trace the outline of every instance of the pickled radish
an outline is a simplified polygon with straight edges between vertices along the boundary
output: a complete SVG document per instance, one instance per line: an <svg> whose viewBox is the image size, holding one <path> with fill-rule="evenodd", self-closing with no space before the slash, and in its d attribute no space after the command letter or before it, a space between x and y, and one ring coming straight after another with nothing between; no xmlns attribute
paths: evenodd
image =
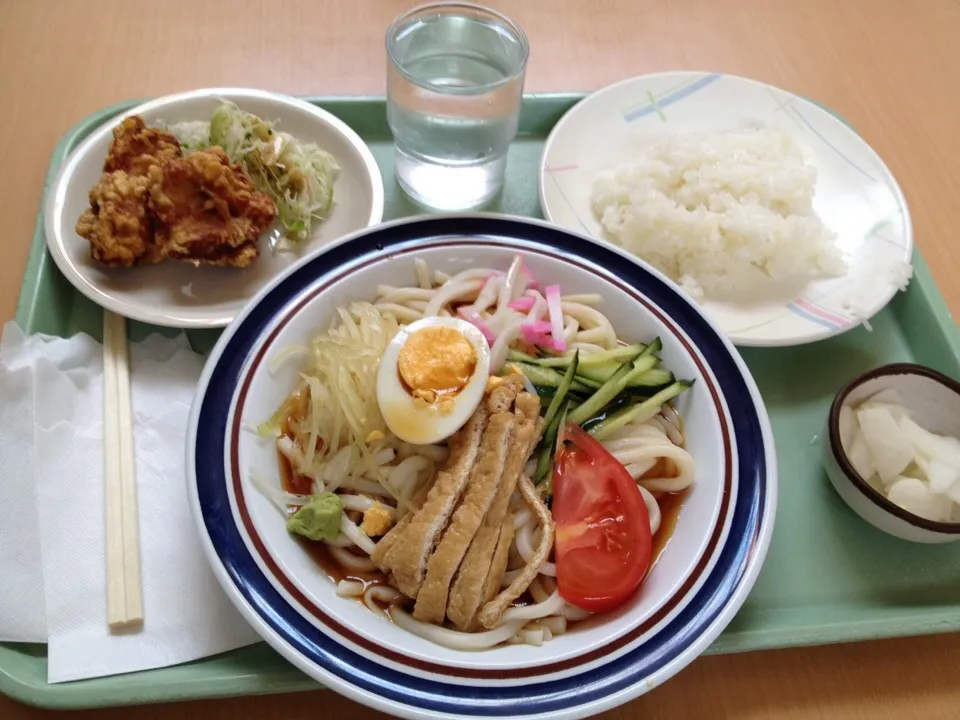
<svg viewBox="0 0 960 720"><path fill-rule="evenodd" d="M916 448L917 453L926 457L939 460L949 465L960 467L960 442L955 438L937 435L924 429L908 418L903 418L899 424L902 432Z"/></svg>
<svg viewBox="0 0 960 720"><path fill-rule="evenodd" d="M876 474L876 466L873 457L870 453L859 427L855 427L853 430L852 440L849 446L845 446L848 458L856 471L865 479L869 479Z"/></svg>
<svg viewBox="0 0 960 720"><path fill-rule="evenodd" d="M942 495L932 493L927 483L917 478L909 477L901 477L889 487L887 496L890 501L917 516L936 521L943 521L949 519L952 508L950 500Z"/></svg>
<svg viewBox="0 0 960 720"><path fill-rule="evenodd" d="M863 437L869 451L874 459L877 473L887 486L893 482L913 460L915 455L915 448L903 435L897 422L892 413L885 407L865 407L858 410L856 414Z"/></svg>
<svg viewBox="0 0 960 720"><path fill-rule="evenodd" d="M950 522L960 517L960 439L931 433L916 422L896 391L889 389L879 392L856 406L842 406L838 420L839 438L850 463L860 476L892 502L913 514L930 520Z"/></svg>
<svg viewBox="0 0 960 720"><path fill-rule="evenodd" d="M838 422L841 444L845 447L849 447L852 443L858 424L852 409L849 406L845 405L840 408Z"/></svg>
<svg viewBox="0 0 960 720"><path fill-rule="evenodd" d="M960 481L960 469L948 465L936 459L931 459L921 456L917 456L916 461L918 466L927 478L929 482L931 492L941 494L947 493L953 485Z"/></svg>

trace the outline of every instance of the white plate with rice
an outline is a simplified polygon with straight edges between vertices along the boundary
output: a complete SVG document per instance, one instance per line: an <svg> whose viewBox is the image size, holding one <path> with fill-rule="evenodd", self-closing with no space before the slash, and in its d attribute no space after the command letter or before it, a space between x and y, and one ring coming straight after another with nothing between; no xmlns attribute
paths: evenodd
<svg viewBox="0 0 960 720"><path fill-rule="evenodd" d="M781 346L803 344L836 335L868 322L910 280L913 245L912 225L905 198L891 172L872 148L841 120L815 104L779 88L735 76L690 72L667 72L628 79L596 92L569 111L551 132L542 157L539 184L543 217L558 225L612 243L648 261L684 288L738 346Z"/></svg>

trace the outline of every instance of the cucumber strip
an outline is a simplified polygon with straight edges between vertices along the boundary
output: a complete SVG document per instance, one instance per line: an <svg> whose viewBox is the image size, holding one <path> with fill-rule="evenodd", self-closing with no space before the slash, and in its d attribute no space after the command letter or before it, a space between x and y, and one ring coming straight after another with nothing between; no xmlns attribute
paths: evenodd
<svg viewBox="0 0 960 720"><path fill-rule="evenodd" d="M616 370L620 367L620 363L607 362L584 367L582 365L579 371L579 379L597 382L601 384L610 378Z"/></svg>
<svg viewBox="0 0 960 720"><path fill-rule="evenodd" d="M644 401L623 409L607 417L587 431L596 439L600 441L606 439L615 432L628 424L635 422L644 422L656 416L663 404L674 398L692 385L694 381L678 381Z"/></svg>
<svg viewBox="0 0 960 720"><path fill-rule="evenodd" d="M534 384L534 388L541 399L548 403L558 392L558 387L539 385ZM578 404L588 397L594 391L591 389L584 391L572 387L567 395L567 399L572 403Z"/></svg>
<svg viewBox="0 0 960 720"><path fill-rule="evenodd" d="M545 425L550 425L566 400L574 381L577 372L579 351L574 354L572 361L566 371L554 397L550 403L544 418Z"/></svg>
<svg viewBox="0 0 960 720"><path fill-rule="evenodd" d="M672 384L675 380L672 373L662 368L649 368L642 370L635 365L635 369L628 377L627 383L630 388L646 388Z"/></svg>
<svg viewBox="0 0 960 720"><path fill-rule="evenodd" d="M574 380L582 385L586 388L588 393L591 393L595 390L599 390L601 385L603 385L603 380L593 380L583 377L583 375L578 375Z"/></svg>
<svg viewBox="0 0 960 720"><path fill-rule="evenodd" d="M557 388L555 387L542 385L534 383L534 388L541 399L548 402L552 399L556 392Z"/></svg>
<svg viewBox="0 0 960 720"><path fill-rule="evenodd" d="M567 411L570 412L577 408L582 403L576 396L568 395L566 405ZM543 404L548 404L552 397L550 398L542 398ZM632 399L635 403L647 398L642 398L632 397Z"/></svg>
<svg viewBox="0 0 960 720"><path fill-rule="evenodd" d="M650 355L654 355L659 352L662 348L662 339L658 336L645 348L641 354L644 356Z"/></svg>
<svg viewBox="0 0 960 720"><path fill-rule="evenodd" d="M607 363L601 366L581 369L578 373L580 380L605 382L621 367L612 363ZM634 367L634 371L631 376L635 375L638 376L647 371L652 369L658 364L659 360L653 355L645 355L644 351L640 351L633 363Z"/></svg>
<svg viewBox="0 0 960 720"><path fill-rule="evenodd" d="M629 346L621 346L613 349L582 355L579 359L580 366L584 367L598 365L611 364L615 367L628 358L635 357L648 347L640 342ZM542 367L566 368L572 360L572 355L541 357L533 360ZM507 354L510 359L524 360L526 358L514 358ZM547 351L539 348L543 352Z"/></svg>
<svg viewBox="0 0 960 720"><path fill-rule="evenodd" d="M507 359L511 361L539 364L539 359L531 355L529 355L521 351L513 349L509 349L507 355Z"/></svg>
<svg viewBox="0 0 960 720"><path fill-rule="evenodd" d="M522 362L508 362L506 368L508 371L517 370L523 374L536 386L538 385L546 387L558 387L562 380L562 376L553 370L541 368L534 364Z"/></svg>
<svg viewBox="0 0 960 720"><path fill-rule="evenodd" d="M635 357L639 354L645 352L648 346L642 343L637 343L632 345L622 346L609 350L588 354L583 356L580 361L581 366L591 366L596 364L609 363L621 363L627 359Z"/></svg>
<svg viewBox="0 0 960 720"><path fill-rule="evenodd" d="M567 397L567 410L571 411L577 407L582 403L581 399L575 395L569 394ZM547 405L553 400L553 395L546 396L541 396L542 404ZM632 399L636 402L639 401L637 397L633 395Z"/></svg>
<svg viewBox="0 0 960 720"><path fill-rule="evenodd" d="M534 480L535 484L540 484L550 473L558 433L562 420L567 417L566 403L563 403L560 412L557 412L545 429L542 441Z"/></svg>
<svg viewBox="0 0 960 720"><path fill-rule="evenodd" d="M525 375L535 387L539 386L559 388L563 382L565 376L551 368L544 368L534 364L519 362L511 362L507 366L517 369ZM584 394L590 394L593 389L590 384L580 381L575 378L571 386L572 390Z"/></svg>
<svg viewBox="0 0 960 720"><path fill-rule="evenodd" d="M599 381L579 375L575 378L575 382L584 387L587 388L588 393L591 393L597 389L599 389L603 383L603 381Z"/></svg>
<svg viewBox="0 0 960 720"><path fill-rule="evenodd" d="M570 414L569 421L579 425L599 411L618 395L627 387L626 382L627 377L634 371L634 364L636 356L625 361L601 387L580 406Z"/></svg>
<svg viewBox="0 0 960 720"><path fill-rule="evenodd" d="M615 413L623 409L634 405L642 401L627 392L624 392L619 395L610 403L589 419L582 423L581 427L589 432L591 428L597 425ZM569 410L575 409L571 406Z"/></svg>
<svg viewBox="0 0 960 720"><path fill-rule="evenodd" d="M566 405L558 417L559 421L557 427L556 435L553 444L553 451L548 468L546 480L548 480L544 491L545 503L550 509L552 506L552 492L553 474L552 469L555 463L555 457L561 441L560 435L567 423L567 409Z"/></svg>
<svg viewBox="0 0 960 720"><path fill-rule="evenodd" d="M537 346L538 351L543 354L534 361L541 367L547 367L554 368L561 371L570 365L573 355L555 355L557 354L548 355L548 349Z"/></svg>

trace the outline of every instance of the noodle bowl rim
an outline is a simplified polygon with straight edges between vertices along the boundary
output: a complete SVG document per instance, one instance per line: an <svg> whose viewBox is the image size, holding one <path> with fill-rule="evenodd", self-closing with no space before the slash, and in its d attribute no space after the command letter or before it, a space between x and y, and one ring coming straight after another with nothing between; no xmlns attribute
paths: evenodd
<svg viewBox="0 0 960 720"><path fill-rule="evenodd" d="M735 489L733 478L733 445L729 414L716 380L703 357L679 326L658 306L617 277L602 274L578 261L540 246L524 247L494 239L442 238L436 241L391 251L388 256L375 254L345 268L341 266L320 283L312 285L272 319L269 330L258 344L253 358L247 361L235 398L232 429L229 434L232 482L236 502L245 530L268 573L298 605L300 610L347 641L386 661L440 675L476 679L514 679L536 677L565 671L602 660L639 640L682 608L712 569L725 541ZM480 667L456 664L442 664L388 648L374 642L361 631L345 625L327 612L281 569L280 565L267 549L252 520L244 496L243 468L239 464L239 440L242 433L242 409L253 378L284 327L321 294L337 283L373 264L417 255L427 248L450 246L460 249L478 245L538 256L572 266L579 272L589 273L624 292L664 326L695 364L707 388L719 422L724 461L721 504L704 551L678 588L658 606L646 620L624 631L601 647L550 663L524 666Z"/></svg>

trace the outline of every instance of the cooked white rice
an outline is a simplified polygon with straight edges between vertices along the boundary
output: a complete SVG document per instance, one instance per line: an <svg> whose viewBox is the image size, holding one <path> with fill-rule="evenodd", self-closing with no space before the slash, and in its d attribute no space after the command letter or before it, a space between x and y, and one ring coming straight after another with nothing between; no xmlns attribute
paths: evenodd
<svg viewBox="0 0 960 720"><path fill-rule="evenodd" d="M799 146L789 137L773 129L755 129L724 133L668 136L647 147L645 152L599 179L593 186L592 207L609 238L628 251L648 261L686 288L695 297L718 294L750 297L751 292L774 281L844 274L845 262L835 243L835 234L820 221L812 206L817 173L816 168L805 163Z"/></svg>

